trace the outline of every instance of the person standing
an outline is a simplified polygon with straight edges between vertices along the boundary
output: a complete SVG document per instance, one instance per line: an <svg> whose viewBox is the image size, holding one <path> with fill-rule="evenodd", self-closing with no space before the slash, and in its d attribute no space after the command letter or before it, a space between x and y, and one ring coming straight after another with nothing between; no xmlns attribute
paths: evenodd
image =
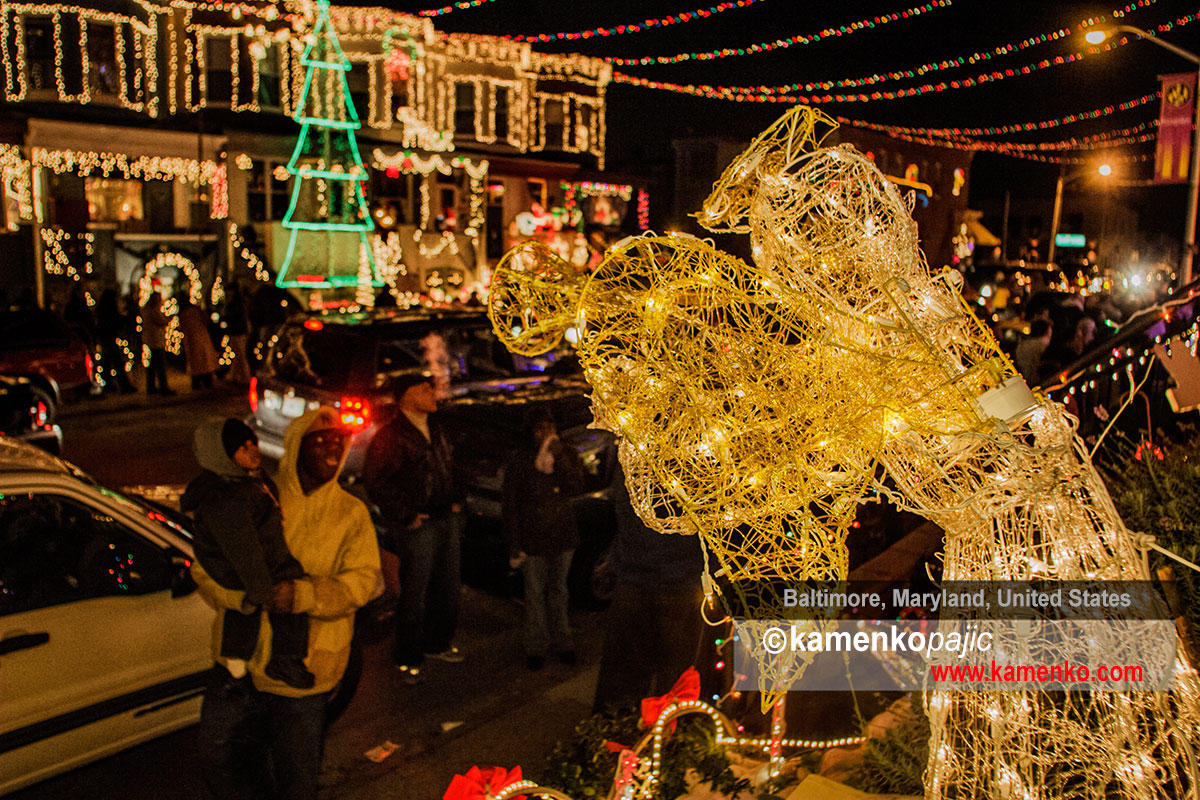
<svg viewBox="0 0 1200 800"><path fill-rule="evenodd" d="M437 394L432 376L410 374L399 377L393 384L397 412L394 419L377 432L366 452L363 470L363 487L387 524L399 559L400 595L396 616L395 664L410 684L420 682L423 659L429 657L453 663L463 658L452 642L457 625L460 588L461 499L453 477L451 448L433 414L437 409Z"/></svg>
<svg viewBox="0 0 1200 800"><path fill-rule="evenodd" d="M642 698L667 692L686 669L696 663L704 626L701 614L703 558L697 535L660 534L646 526L633 509L623 470L618 461L613 481L613 501L618 525L611 555L617 581L611 604L605 615L605 637L594 706L596 712L638 703Z"/></svg>
<svg viewBox="0 0 1200 800"><path fill-rule="evenodd" d="M267 675L271 636L270 620L264 613L252 658L246 664L248 676L235 680L220 653L224 613L217 613L213 631L213 656L217 663L203 699L199 737L206 783L217 799L275 797L284 800L316 800L326 704L331 691L342 678L350 656L356 611L380 592L382 585L378 548L368 509L335 481L348 452L349 438L333 408L319 407L294 420L287 429L277 475L284 541L307 577L274 584L266 611L308 615L309 633L305 666L315 679L311 688L299 688ZM191 569L202 594L218 612L244 610L245 593L220 586L197 560Z"/></svg>
<svg viewBox="0 0 1200 800"><path fill-rule="evenodd" d="M162 310L163 300L159 292L152 290L146 302L140 309L142 340L143 344L149 351L149 361L146 372L147 394L175 395L174 391L169 388L167 380L166 359L166 333L170 320Z"/></svg>
<svg viewBox="0 0 1200 800"><path fill-rule="evenodd" d="M115 289L109 288L103 291L97 303L96 311L98 342L101 353L101 364L104 370L104 376L107 384L124 394L136 391L127 374L124 350L119 341L128 337L126 316L121 312L119 298ZM107 383L111 377L112 383Z"/></svg>
<svg viewBox="0 0 1200 800"><path fill-rule="evenodd" d="M541 669L552 647L564 663L574 664L576 658L571 638L568 614L568 575L580 534L570 498L583 490L583 470L576 454L561 442L553 416L545 410L532 413L528 421L529 445L516 453L506 465L502 493L502 514L505 537L512 568L521 568L524 584L525 616L525 649L528 669Z"/></svg>
<svg viewBox="0 0 1200 800"><path fill-rule="evenodd" d="M179 324L183 339L183 348L191 381L192 389L213 388L213 374L218 366L218 357L209 335L207 320L203 311L185 298L181 298L179 305Z"/></svg>
<svg viewBox="0 0 1200 800"><path fill-rule="evenodd" d="M230 346L233 356L229 380L239 386L245 386L249 384L251 376L248 348L249 334L249 318L244 292L240 283L234 281L228 294L225 310L225 318Z"/></svg>

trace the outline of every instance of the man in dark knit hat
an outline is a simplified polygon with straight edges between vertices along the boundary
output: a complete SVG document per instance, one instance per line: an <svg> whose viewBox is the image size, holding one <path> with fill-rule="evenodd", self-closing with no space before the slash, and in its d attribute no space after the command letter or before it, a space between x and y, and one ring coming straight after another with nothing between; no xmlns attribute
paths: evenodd
<svg viewBox="0 0 1200 800"><path fill-rule="evenodd" d="M397 411L392 421L378 430L366 453L362 481L371 502L378 507L400 561L400 590L394 658L408 683L421 681L421 665L426 657L454 663L463 659L452 643L457 623L460 587L461 519L461 495L452 476L452 450L434 415L437 409L437 392L432 376L406 373L392 382Z"/></svg>

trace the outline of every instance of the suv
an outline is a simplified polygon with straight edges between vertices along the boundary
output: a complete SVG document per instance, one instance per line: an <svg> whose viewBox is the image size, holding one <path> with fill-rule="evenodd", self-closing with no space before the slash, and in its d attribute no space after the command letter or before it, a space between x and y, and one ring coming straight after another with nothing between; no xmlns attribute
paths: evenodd
<svg viewBox="0 0 1200 800"><path fill-rule="evenodd" d="M354 434L341 479L353 486L361 472L367 447L375 434L395 413L392 382L398 375L433 373L443 400L440 414L455 451L455 468L467 492L467 581L494 588L507 572L506 557L500 535L500 493L505 459L522 442L524 418L529 408L546 407L555 414L564 443L577 449L588 476L584 493L572 499L578 513L583 541L573 567L575 598L586 601L603 594L605 554L615 526L609 493L616 456L612 436L586 427L590 420L588 387L569 351L557 351L531 359L509 353L495 337L488 317L480 312L436 312L389 311L355 315L303 316L289 321L273 335L264 365L250 386L250 403L262 453L276 459L282 456L284 432L291 421L313 407L327 405L340 410L342 421Z"/></svg>

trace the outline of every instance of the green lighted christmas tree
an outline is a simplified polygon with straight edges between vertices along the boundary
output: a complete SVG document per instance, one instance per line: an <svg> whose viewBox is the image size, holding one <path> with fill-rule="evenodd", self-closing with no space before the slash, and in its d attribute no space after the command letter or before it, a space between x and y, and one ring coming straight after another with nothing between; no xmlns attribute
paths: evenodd
<svg viewBox="0 0 1200 800"><path fill-rule="evenodd" d="M305 81L295 115L302 128L287 169L294 180L290 204L282 224L290 231L288 247L277 281L279 287L328 288L368 285L382 286L367 235L373 229L361 183L368 177L356 143L355 130L362 127L350 98L346 75L351 66L341 48L329 16L329 0L317 0L317 17L300 60L306 70Z"/></svg>

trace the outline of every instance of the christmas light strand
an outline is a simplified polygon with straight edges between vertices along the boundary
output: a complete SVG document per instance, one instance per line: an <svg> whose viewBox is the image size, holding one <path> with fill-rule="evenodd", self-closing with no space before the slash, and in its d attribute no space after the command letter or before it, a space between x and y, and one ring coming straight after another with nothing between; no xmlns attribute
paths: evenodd
<svg viewBox="0 0 1200 800"><path fill-rule="evenodd" d="M1020 67L994 71L967 78L893 90L866 93L809 95L793 94L776 94L775 91L788 91L788 86L767 87L761 86L727 86L703 84L682 84L650 80L613 70L613 82L707 98L739 102L801 104L852 103L902 99L938 92L975 87L1033 73L1063 64L1079 62L1088 57L1098 55L1130 43L1131 38L1123 37L1084 51L1064 54ZM1194 22L1200 14L1194 13L1157 26L1158 32L1166 32Z"/></svg>
<svg viewBox="0 0 1200 800"><path fill-rule="evenodd" d="M990 127L968 128L918 128L874 123L842 117L837 118L839 123L855 127L883 132L890 135L903 134L948 138L963 136L989 136L1002 135L1015 132L1026 132L1049 129L1108 116L1116 112L1129 110L1159 99L1162 93L1156 91L1128 101L1066 116L1057 119Z"/></svg>
<svg viewBox="0 0 1200 800"><path fill-rule="evenodd" d="M927 63L914 68L879 73L859 78L793 84L775 87L761 87L766 93L781 93L851 88L884 82L916 78L932 72L961 67L1012 54L1031 47L1063 39L1072 34L1071 28L1060 28L1051 32L1030 36L1015 42L1003 44L965 56ZM667 56L649 56L634 58L606 57L606 62L620 66L642 66L675 64L692 60L713 60L768 52L798 44L809 44L831 36L841 36L863 27L875 27L870 19L838 28L830 28L814 36L798 36L734 48L724 48L703 52L680 53ZM948 1L912 8L905 12L873 18L875 24L918 15L942 6L950 6ZM1155 4L1158 0L1142 0L1135 5L1113 11L1114 17ZM1103 22L1105 17L1084 19L1077 27L1081 29Z"/></svg>
<svg viewBox="0 0 1200 800"><path fill-rule="evenodd" d="M423 17L437 17L445 15L457 10L466 10L478 7L494 1L495 0L464 0L445 6L418 11L418 16Z"/></svg>
<svg viewBox="0 0 1200 800"><path fill-rule="evenodd" d="M815 34L800 34L786 38L733 48L722 48L704 52L688 52L665 56L648 56L636 58L605 57L607 63L622 66L669 65L694 60L704 61L756 54L789 48L794 45L804 45L816 43L827 39L845 36L861 30L872 29L880 25L918 16L938 8L950 7L952 0L935 0L929 3L912 7L903 11L864 19L844 25L827 28ZM914 77L911 75L896 74L900 77ZM882 76L873 76L883 80Z"/></svg>
<svg viewBox="0 0 1200 800"><path fill-rule="evenodd" d="M624 24L611 27L599 27L581 31L522 35L511 35L501 37L512 41L544 43L566 40L577 40L628 34L709 18L726 11L747 7L765 0L734 0L730 2L725 2L706 8L701 8L661 18L648 18L639 23Z"/></svg>

